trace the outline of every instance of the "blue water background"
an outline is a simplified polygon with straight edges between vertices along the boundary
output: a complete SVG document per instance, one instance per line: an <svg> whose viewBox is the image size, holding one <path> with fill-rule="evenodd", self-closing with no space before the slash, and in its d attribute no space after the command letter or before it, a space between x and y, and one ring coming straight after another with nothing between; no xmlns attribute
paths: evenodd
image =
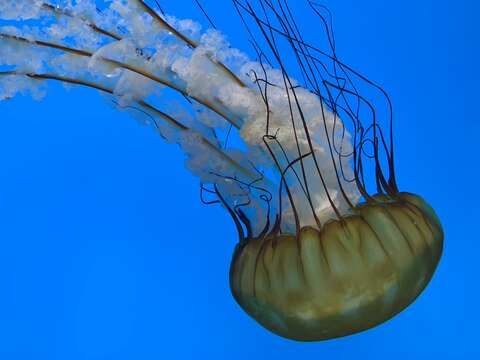
<svg viewBox="0 0 480 360"><path fill-rule="evenodd" d="M420 193L434 206L445 227L445 254L430 286L414 304L387 323L357 335L321 343L299 343L279 338L260 327L235 304L228 287L228 264L236 241L235 228L223 209L200 205L198 183L184 168L184 157L176 146L164 144L155 133L114 108L94 91L77 88L67 91L56 85L50 87L49 97L39 103L23 96L0 104L0 359L63 360L244 359L473 359L480 358L478 343L479 306L478 273L480 247L478 198L479 168L478 64L479 50L478 2L473 0L371 1L342 0L325 2L334 14L338 50L342 58L385 87L395 104L397 173L401 189ZM249 52L246 35L229 1L202 1L218 27L226 31L232 43ZM191 0L164 1L165 10L180 17L204 19ZM301 18L310 38L321 31L310 17Z"/></svg>

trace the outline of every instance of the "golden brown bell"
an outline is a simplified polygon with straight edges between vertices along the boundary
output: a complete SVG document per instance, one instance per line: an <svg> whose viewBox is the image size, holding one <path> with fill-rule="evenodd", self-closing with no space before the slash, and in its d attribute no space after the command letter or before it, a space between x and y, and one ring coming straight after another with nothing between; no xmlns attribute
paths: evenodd
<svg viewBox="0 0 480 360"><path fill-rule="evenodd" d="M247 313L269 330L284 337L302 341L318 341L348 335L370 328L387 320L411 304L427 285L433 274L441 256L443 244L443 233L441 225L432 208L420 197L407 193L401 193L394 199L378 196L371 202L357 206L354 213L342 219L328 222L319 230L309 227L302 228L298 235L284 235L253 239L238 247L233 258L230 275L231 290L236 300Z"/></svg>

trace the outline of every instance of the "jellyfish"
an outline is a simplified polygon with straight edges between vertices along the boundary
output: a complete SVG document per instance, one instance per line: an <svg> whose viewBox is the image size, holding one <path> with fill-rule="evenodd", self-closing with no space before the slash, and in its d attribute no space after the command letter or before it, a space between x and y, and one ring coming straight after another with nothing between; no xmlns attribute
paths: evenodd
<svg viewBox="0 0 480 360"><path fill-rule="evenodd" d="M283 337L300 341L319 341L350 335L379 325L399 313L416 299L431 280L442 254L443 230L435 211L421 196L399 190L395 173L393 111L389 96L380 86L339 59L334 35L332 16L327 8L309 0L304 3L318 21L317 36L321 45L310 43L288 0L232 0L232 6L245 29L251 45L253 58L231 45L197 0L210 25L205 30L195 21L167 15L157 1L151 4L143 0L112 0L106 3L92 0L5 0L0 3L0 18L6 20L0 30L0 99L7 100L18 94L29 94L41 100L49 83L58 82L71 86L83 86L99 91L120 110L128 112L155 131L167 142L179 145L186 157L186 166L199 181L202 203L223 207L231 217L238 233L230 269L230 287L234 298L243 310L266 329Z"/></svg>

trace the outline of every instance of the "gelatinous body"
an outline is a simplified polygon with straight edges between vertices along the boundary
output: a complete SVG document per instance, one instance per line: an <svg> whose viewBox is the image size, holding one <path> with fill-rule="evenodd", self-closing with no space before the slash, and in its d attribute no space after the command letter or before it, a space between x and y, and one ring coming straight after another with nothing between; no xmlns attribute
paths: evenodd
<svg viewBox="0 0 480 360"><path fill-rule="evenodd" d="M431 207L419 196L400 192L396 179L393 106L387 91L339 59L333 29L333 17L326 7L308 0L304 3L319 22L313 33L319 44L305 42L302 29L287 1L234 0L233 4L253 47L255 59L230 45L224 36L215 29L201 30L200 24L165 15L154 0L69 1L57 0L0 0L0 18L13 24L0 28L0 101L27 92L40 99L47 82L58 82L98 90L124 110L150 125L168 142L178 144L187 158L187 167L199 180L202 203L221 205L230 215L238 232L239 241L232 261L230 277L232 294L244 310L266 328L284 337L306 341L321 340L348 335L382 323L409 305L423 290L431 278L441 256L443 235L440 223Z"/></svg>
<svg viewBox="0 0 480 360"><path fill-rule="evenodd" d="M441 225L432 208L419 196L400 192L397 199L377 198L375 202L359 205L353 215L327 223L320 231L309 227L303 228L298 236L285 235L249 240L238 247L233 258L230 277L231 289L235 298L245 311L266 328L282 336L296 340L309 341L321 340L344 336L370 328L387 320L407 307L422 291L431 279L441 256L443 243L443 233Z"/></svg>

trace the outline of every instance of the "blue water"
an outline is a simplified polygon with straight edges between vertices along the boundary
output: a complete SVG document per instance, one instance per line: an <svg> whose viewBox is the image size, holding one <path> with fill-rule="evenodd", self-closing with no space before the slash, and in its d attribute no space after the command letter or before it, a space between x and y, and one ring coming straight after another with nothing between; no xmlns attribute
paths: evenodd
<svg viewBox="0 0 480 360"><path fill-rule="evenodd" d="M358 335L321 343L297 343L277 337L257 325L233 302L228 285L228 268L236 237L234 226L221 208L201 206L197 181L183 167L184 158L175 146L164 144L150 129L141 126L126 114L117 111L93 91L75 88L67 92L60 86L51 86L49 96L41 102L19 97L0 105L0 359L64 360L239 359L473 359L480 358L476 340L478 331L478 256L480 248L478 231L479 127L477 107L478 83L478 2L437 0L371 1L341 0L325 2L334 13L338 51L344 60L384 86L392 98L395 107L397 172L401 189L420 193L434 206L444 225L446 239L444 255L431 285L412 306L387 323ZM243 30L228 1L203 0L216 25L227 32L232 43L248 51ZM164 1L165 10L180 17L204 18L190 0ZM304 23L311 39L321 29L306 16Z"/></svg>

